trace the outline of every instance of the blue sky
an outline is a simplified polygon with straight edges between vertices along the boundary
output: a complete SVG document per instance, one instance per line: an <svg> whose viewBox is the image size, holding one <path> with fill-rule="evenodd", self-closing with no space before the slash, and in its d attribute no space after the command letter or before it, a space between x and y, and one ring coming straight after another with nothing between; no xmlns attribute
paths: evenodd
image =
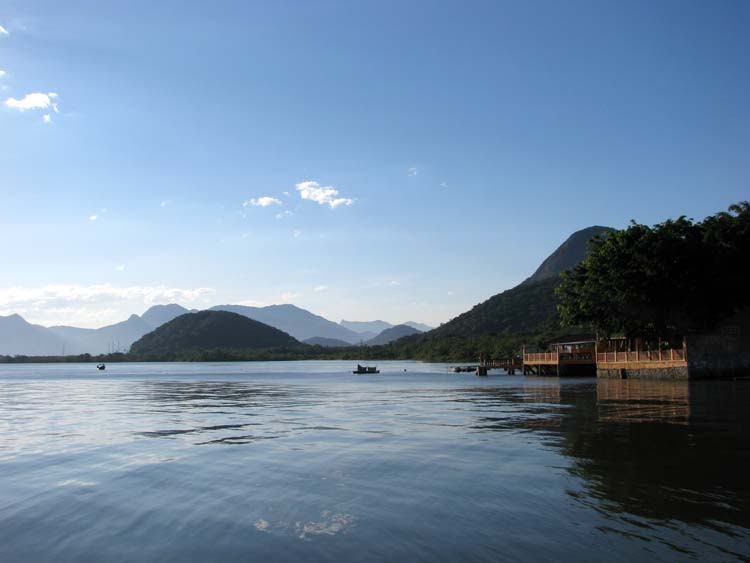
<svg viewBox="0 0 750 563"><path fill-rule="evenodd" d="M442 322L529 276L542 259L575 230L594 224L622 227L632 218L649 224L682 214L700 219L749 196L750 4L744 1L572 2L305 1L129 2L5 0L0 9L0 175L0 314L18 312L37 323L99 326L143 311L149 304L176 301L192 308L221 303L293 303L333 319Z"/></svg>

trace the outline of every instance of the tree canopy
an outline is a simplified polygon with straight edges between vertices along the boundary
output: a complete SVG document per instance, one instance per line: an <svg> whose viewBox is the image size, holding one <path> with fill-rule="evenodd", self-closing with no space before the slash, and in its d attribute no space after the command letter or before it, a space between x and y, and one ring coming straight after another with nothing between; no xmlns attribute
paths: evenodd
<svg viewBox="0 0 750 563"><path fill-rule="evenodd" d="M627 229L612 232L592 240L588 257L571 271L564 273L558 291L560 320L566 326L588 326L600 334L608 335L619 332L628 336L661 337L666 338L683 335L690 330L709 328L749 303L747 287L748 258L750 254L750 201L730 206L728 212L721 212L698 222L683 216L651 227L633 222Z"/></svg>

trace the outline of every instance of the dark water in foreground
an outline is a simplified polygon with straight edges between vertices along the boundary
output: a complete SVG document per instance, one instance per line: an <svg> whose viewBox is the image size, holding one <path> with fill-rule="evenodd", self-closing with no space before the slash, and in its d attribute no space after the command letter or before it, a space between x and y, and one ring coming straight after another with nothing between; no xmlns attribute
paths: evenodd
<svg viewBox="0 0 750 563"><path fill-rule="evenodd" d="M687 384L555 379L447 374L444 365L382 363L380 376L352 376L349 361L250 364L113 364L101 375L90 365L0 366L0 562L23 561L377 561L646 561L674 560L729 561L750 559L750 382Z"/></svg>

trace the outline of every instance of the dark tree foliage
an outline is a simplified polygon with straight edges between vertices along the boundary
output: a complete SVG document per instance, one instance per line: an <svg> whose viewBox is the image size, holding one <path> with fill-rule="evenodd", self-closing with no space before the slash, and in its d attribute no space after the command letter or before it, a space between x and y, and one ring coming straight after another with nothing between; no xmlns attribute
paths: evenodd
<svg viewBox="0 0 750 563"><path fill-rule="evenodd" d="M747 279L747 266L750 255L750 203L742 202L699 223L683 217L650 227L633 222L627 229L613 232L592 241L589 256L573 270L563 274L557 293L560 301L558 308L562 323L569 326L588 326L603 335L621 332L629 336L675 338L691 330L707 329L748 304Z"/></svg>

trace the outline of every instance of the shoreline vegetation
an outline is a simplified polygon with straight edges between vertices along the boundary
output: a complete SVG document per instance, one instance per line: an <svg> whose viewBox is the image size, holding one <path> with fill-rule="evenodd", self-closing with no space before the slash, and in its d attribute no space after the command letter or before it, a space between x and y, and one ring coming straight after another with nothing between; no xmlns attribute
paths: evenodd
<svg viewBox="0 0 750 563"><path fill-rule="evenodd" d="M199 312L182 315L140 338L127 353L87 354L60 356L0 356L0 363L158 362L338 360L368 361L387 360L411 360L433 362L473 362L480 358L517 358L525 347L541 349L564 334L587 332L603 339L612 336L655 341L680 341L688 334L713 332L720 323L747 314L750 301L747 286L746 262L750 252L750 202L744 201L697 222L684 216L652 226L635 223L620 231L596 226L574 233L530 278L515 287L494 296L439 327L425 333L407 336L383 345L331 347L298 342L282 331L231 312ZM745 364L750 356L749 342L741 327L732 329L738 334L736 356Z"/></svg>

